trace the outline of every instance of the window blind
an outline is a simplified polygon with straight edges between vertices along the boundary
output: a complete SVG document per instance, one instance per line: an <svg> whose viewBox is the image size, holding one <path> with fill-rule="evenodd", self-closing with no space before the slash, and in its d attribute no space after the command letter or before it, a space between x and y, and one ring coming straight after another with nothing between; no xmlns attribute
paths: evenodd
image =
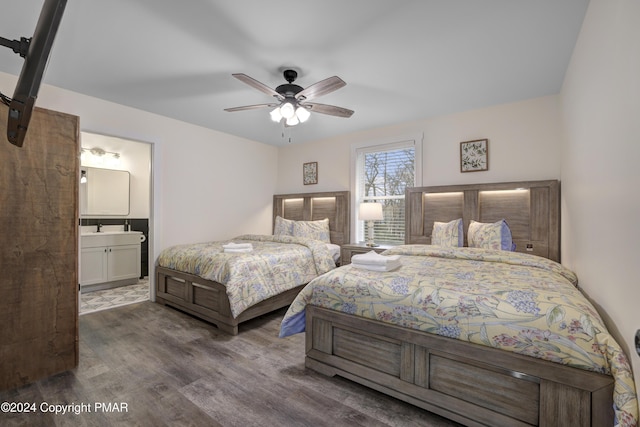
<svg viewBox="0 0 640 427"><path fill-rule="evenodd" d="M405 225L405 189L415 185L415 145L413 140L404 142L366 147L357 150L356 173L356 179L357 205L363 202L377 202L382 204L384 220L374 222L374 241L381 243L404 243ZM358 221L357 236L359 240L363 240L368 231L367 226L363 221Z"/></svg>

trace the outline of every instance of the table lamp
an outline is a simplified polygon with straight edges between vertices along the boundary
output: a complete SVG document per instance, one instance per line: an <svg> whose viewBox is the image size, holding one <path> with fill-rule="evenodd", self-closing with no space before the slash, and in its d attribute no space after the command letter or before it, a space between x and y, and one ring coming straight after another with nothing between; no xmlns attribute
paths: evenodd
<svg viewBox="0 0 640 427"><path fill-rule="evenodd" d="M374 242L374 221L384 220L383 215L382 204L378 203L361 203L359 206L359 220L367 221L368 233L368 237L366 242L366 246L373 247L379 246Z"/></svg>

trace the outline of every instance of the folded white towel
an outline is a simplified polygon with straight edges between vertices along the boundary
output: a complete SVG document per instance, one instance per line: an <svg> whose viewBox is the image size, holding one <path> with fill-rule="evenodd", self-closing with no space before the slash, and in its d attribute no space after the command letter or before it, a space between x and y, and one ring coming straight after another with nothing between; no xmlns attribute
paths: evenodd
<svg viewBox="0 0 640 427"><path fill-rule="evenodd" d="M360 254L352 256L351 261L352 264L366 265L383 266L394 265L398 262L400 257L397 255L387 256L379 254L373 250L369 252L364 254Z"/></svg>
<svg viewBox="0 0 640 427"><path fill-rule="evenodd" d="M225 248L224 251L224 253L243 253L250 252L254 249L250 248Z"/></svg>
<svg viewBox="0 0 640 427"><path fill-rule="evenodd" d="M400 267L401 265L400 261L389 262L387 265L380 265L364 264L352 263L351 265L355 268L368 270L372 271L383 272L387 272L392 271Z"/></svg>
<svg viewBox="0 0 640 427"><path fill-rule="evenodd" d="M225 249L253 249L253 247L251 243L238 243L230 242L228 243L223 245L224 250Z"/></svg>

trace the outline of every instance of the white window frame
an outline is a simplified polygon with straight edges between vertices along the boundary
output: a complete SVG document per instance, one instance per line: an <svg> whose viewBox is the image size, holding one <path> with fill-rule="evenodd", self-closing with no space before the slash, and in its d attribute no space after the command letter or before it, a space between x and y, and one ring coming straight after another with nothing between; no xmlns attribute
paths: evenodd
<svg viewBox="0 0 640 427"><path fill-rule="evenodd" d="M423 158L422 154L423 134L414 134L401 136L383 138L371 141L362 141L351 145L350 185L351 193L351 242L359 242L365 240L364 231L364 227L360 226L358 219L358 212L359 202L361 198L357 184L357 166L358 154L363 151L376 151L398 149L405 148L409 146L413 146L415 151L414 180L414 186L422 186L422 168Z"/></svg>

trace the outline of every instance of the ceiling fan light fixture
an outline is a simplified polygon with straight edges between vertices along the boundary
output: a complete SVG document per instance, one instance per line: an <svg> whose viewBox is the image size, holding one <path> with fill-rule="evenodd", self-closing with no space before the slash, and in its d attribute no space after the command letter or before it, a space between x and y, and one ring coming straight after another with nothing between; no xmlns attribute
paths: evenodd
<svg viewBox="0 0 640 427"><path fill-rule="evenodd" d="M301 124L307 121L310 116L310 113L306 108L299 106L298 107L295 114Z"/></svg>
<svg viewBox="0 0 640 427"><path fill-rule="evenodd" d="M289 102L284 102L280 107L280 113L284 118L288 120L294 117L295 117L295 110L293 105Z"/></svg>
<svg viewBox="0 0 640 427"><path fill-rule="evenodd" d="M294 126L300 123L300 122L297 116L296 117L295 115L291 117L286 119L286 124L289 126Z"/></svg>
<svg viewBox="0 0 640 427"><path fill-rule="evenodd" d="M270 112L271 120L274 122L280 122L282 118L282 115L280 111L280 107L276 107L275 109Z"/></svg>
<svg viewBox="0 0 640 427"><path fill-rule="evenodd" d="M298 78L295 70L288 69L282 72L287 83L278 86L274 89L260 82L245 74L239 73L231 75L246 84L276 99L280 104L274 109L270 111L270 117L273 122L280 123L285 122L285 126L293 126L307 121L311 115L311 111L328 115L347 118L354 114L352 110L331 105L312 103L308 102L317 97L330 93L346 85L344 81L336 76L330 77L315 83L305 88L293 83ZM272 108L277 104L269 103L229 108L223 110L230 112L249 110L266 107Z"/></svg>

